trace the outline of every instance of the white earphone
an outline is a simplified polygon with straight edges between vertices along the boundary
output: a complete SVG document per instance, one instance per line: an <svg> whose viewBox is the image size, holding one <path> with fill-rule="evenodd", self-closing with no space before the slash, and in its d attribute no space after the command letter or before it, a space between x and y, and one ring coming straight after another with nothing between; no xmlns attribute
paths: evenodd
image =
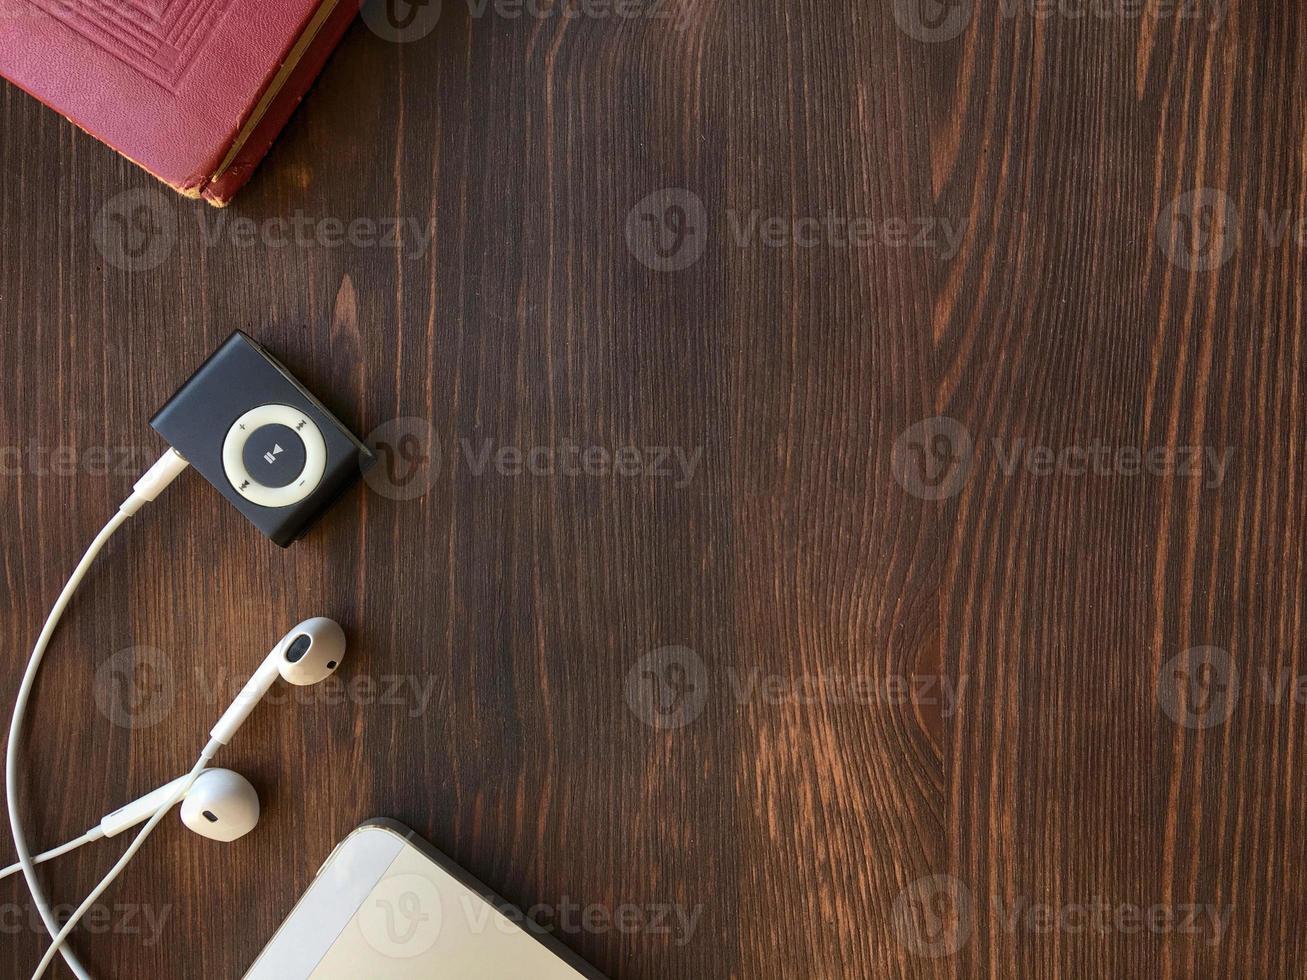
<svg viewBox="0 0 1307 980"><path fill-rule="evenodd" d="M76 840L33 857L33 864L42 864L93 841L111 838L147 820L163 805L183 791L180 815L184 825L202 837L219 842L232 842L246 835L257 825L260 812L259 798L252 784L241 774L225 769L207 769L186 789L187 777L181 777L118 809L102 818L98 825ZM0 880L22 870L21 862L0 870Z"/></svg>
<svg viewBox="0 0 1307 980"><path fill-rule="evenodd" d="M232 842L246 835L256 826L260 813L260 802L254 787L243 775L227 769L208 769L184 792L180 814L182 823L198 835L218 842ZM187 777L180 778L123 807L102 819L99 826L105 837L111 837L145 821L162 805L173 799L184 786Z"/></svg>
<svg viewBox="0 0 1307 980"><path fill-rule="evenodd" d="M211 840L233 842L251 831L257 823L261 812L257 792L245 777L231 770L206 768L218 750L229 743L279 677L292 685L303 687L321 682L334 674L344 658L346 643L344 631L335 621L319 616L297 624L272 649L212 729L209 742L191 772L112 812L82 837L29 859L0 871L0 878L23 870L39 910L47 903L30 873L35 865L62 855L88 843L116 835L147 820L144 827L115 866L58 932L34 976L40 977L78 921L119 874L168 810L181 801L181 821L192 831ZM75 957L67 950L62 951L78 976L85 974Z"/></svg>
<svg viewBox="0 0 1307 980"><path fill-rule="evenodd" d="M283 548L298 538L339 493L375 461L375 455L260 346L238 330L203 364L150 421L170 446L134 485L132 491L92 540L55 599L32 649L16 695L4 757L5 805L18 862L37 911L54 941L32 976L38 980L59 952L80 980L90 975L63 942L89 908L110 885L171 807L180 801L182 822L205 837L233 841L251 830L260 815L257 795L243 776L219 770L205 773L211 759L228 743L279 676L292 685L309 686L331 675L339 665L346 645L341 627L327 619L306 620L273 648L237 698L211 730L211 739L189 774L110 814L82 837L35 857L28 845L22 819L23 772L21 751L26 713L41 666L62 616L97 558L117 532L193 464L261 531ZM231 446L243 445L244 420L269 409L289 411L309 455L314 439L322 451L314 467L302 462L297 485L304 493L265 508L248 493L252 481L233 483L227 459ZM144 820L144 825L123 856L62 927L43 895L35 865L134 826Z"/></svg>
<svg viewBox="0 0 1307 980"><path fill-rule="evenodd" d="M337 669L344 655L346 642L342 628L332 620L319 617L304 621L284 636L272 650L227 710L211 730L211 738L223 745L228 744L259 702L268 693L278 677L295 686L309 686L326 679Z"/></svg>

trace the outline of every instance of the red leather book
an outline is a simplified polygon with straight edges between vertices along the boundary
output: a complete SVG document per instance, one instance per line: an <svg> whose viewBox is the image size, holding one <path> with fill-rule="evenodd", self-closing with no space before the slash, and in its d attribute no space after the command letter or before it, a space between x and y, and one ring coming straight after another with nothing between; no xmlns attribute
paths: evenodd
<svg viewBox="0 0 1307 980"><path fill-rule="evenodd" d="M250 177L357 12L360 0L0 0L0 73L185 195L223 206Z"/></svg>

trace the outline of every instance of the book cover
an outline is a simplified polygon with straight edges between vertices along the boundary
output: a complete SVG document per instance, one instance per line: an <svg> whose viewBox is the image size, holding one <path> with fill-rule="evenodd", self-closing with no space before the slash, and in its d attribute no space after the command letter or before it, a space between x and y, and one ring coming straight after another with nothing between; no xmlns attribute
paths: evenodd
<svg viewBox="0 0 1307 980"><path fill-rule="evenodd" d="M188 197L224 206L250 177L358 11L360 0L0 0L0 74Z"/></svg>

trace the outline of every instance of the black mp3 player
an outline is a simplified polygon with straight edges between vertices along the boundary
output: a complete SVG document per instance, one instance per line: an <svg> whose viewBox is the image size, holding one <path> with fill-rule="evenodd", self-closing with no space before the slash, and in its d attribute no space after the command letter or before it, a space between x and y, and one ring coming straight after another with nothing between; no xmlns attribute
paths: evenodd
<svg viewBox="0 0 1307 980"><path fill-rule="evenodd" d="M282 548L303 534L323 510L375 462L375 455L284 367L244 333L236 331L151 419L151 426L203 476L230 500L253 524Z"/></svg>

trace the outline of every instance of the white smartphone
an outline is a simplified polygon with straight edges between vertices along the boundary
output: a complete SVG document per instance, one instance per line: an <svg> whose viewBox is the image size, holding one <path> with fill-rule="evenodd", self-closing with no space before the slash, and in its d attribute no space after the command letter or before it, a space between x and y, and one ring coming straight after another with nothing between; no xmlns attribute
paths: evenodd
<svg viewBox="0 0 1307 980"><path fill-rule="evenodd" d="M332 852L299 902L248 972L244 980L446 980L605 980L600 974L402 824L389 820L370 820L355 830Z"/></svg>

